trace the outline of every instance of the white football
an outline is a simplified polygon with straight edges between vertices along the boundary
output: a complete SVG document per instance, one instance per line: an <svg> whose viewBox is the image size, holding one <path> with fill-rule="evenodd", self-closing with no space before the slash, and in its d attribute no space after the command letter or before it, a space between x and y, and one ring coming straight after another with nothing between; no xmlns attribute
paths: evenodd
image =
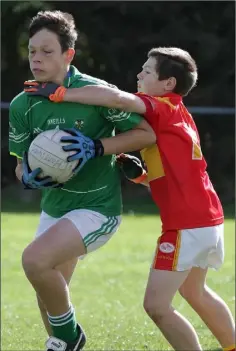
<svg viewBox="0 0 236 351"><path fill-rule="evenodd" d="M65 152L61 147L70 143L61 143L60 140L62 136L72 136L64 131L57 129L42 132L33 140L28 151L28 159L29 167L33 170L39 167L42 171L39 176L41 178L47 176L52 177L53 181L56 181L60 183L64 183L70 179L73 175L73 169L78 165L78 160L70 162L67 161L67 157L76 153L75 151Z"/></svg>

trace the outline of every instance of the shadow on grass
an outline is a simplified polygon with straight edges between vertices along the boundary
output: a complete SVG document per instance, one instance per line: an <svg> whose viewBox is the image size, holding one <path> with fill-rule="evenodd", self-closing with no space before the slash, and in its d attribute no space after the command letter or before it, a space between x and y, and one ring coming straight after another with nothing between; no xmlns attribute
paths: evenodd
<svg viewBox="0 0 236 351"><path fill-rule="evenodd" d="M1 207L1 213L40 213L40 192L36 190L24 190L21 185L16 185L14 184L2 190ZM146 188L142 186L132 185L133 186L123 187L123 212L124 214L147 215L158 215L159 212L150 195ZM231 219L235 218L235 204L224 204L225 218Z"/></svg>

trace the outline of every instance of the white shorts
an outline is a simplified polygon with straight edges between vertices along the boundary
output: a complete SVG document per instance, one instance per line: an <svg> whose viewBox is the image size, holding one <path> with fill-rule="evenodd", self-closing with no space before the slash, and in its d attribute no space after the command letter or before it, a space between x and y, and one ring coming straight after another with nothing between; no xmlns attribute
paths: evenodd
<svg viewBox="0 0 236 351"><path fill-rule="evenodd" d="M121 222L121 216L106 216L94 211L81 209L79 210L74 210L67 213L63 216L59 218L55 218L48 215L42 211L40 218L40 222L35 236L38 237L44 234L45 231L62 219L66 218L70 220L75 226L77 228L83 239L84 244L88 253L97 249L105 244L113 235L117 230Z"/></svg>
<svg viewBox="0 0 236 351"><path fill-rule="evenodd" d="M171 230L163 233L158 240L157 247L152 267L154 269L177 271L182 271L189 270L194 267L219 269L224 260L224 223L216 226L191 229L177 230Z"/></svg>

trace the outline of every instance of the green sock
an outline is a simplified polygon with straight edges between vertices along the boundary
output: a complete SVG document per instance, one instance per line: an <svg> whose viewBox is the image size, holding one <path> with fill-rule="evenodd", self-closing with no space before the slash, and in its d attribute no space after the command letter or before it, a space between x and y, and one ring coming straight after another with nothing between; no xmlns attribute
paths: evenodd
<svg viewBox="0 0 236 351"><path fill-rule="evenodd" d="M77 324L75 316L74 308L71 306L68 312L62 315L58 316L50 316L48 313L48 319L52 329L53 335L54 336L66 342L71 342L77 339L78 335Z"/></svg>

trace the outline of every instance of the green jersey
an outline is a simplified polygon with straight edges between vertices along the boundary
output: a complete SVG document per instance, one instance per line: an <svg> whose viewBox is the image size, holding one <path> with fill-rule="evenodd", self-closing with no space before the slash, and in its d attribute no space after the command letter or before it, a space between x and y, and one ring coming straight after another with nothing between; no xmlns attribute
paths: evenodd
<svg viewBox="0 0 236 351"><path fill-rule="evenodd" d="M44 97L28 96L26 93L22 92L13 99L10 106L10 121L9 144L10 154L14 155L18 158L22 158L23 152L28 151L30 145L33 139L40 133L44 131L56 128L60 129L76 127L85 135L93 139L97 139L114 136L115 127L121 131L126 131L135 127L142 121L142 117L134 113L130 113L104 107L65 102L61 103L53 103ZM99 212L107 216L115 216L120 214L122 205L121 195L119 170L115 161L115 155L110 155L93 159L88 162L77 175L64 184L63 188L57 189L42 189L41 209L49 215L58 218L70 211L77 209L88 209ZM64 86L68 88L76 88L93 84L100 84L109 85L106 82L81 73L74 66L70 66L70 75L64 81Z"/></svg>

